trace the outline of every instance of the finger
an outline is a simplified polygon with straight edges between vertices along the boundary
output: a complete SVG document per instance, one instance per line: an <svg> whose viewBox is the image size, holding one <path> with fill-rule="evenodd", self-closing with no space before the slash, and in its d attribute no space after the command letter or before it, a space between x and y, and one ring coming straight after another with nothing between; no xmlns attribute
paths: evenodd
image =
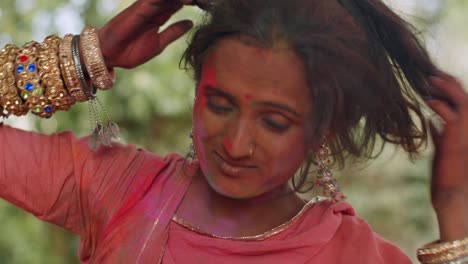
<svg viewBox="0 0 468 264"><path fill-rule="evenodd" d="M139 39L138 44L132 49L137 50L140 55L135 58L136 63L132 62L127 65L119 65L119 67L130 68L135 66L146 62L152 58L159 54L172 42L177 39L189 30L193 25L192 21L187 20L183 20L175 23L171 25L166 29L163 32L159 33L155 29L151 31L146 31Z"/></svg>
<svg viewBox="0 0 468 264"><path fill-rule="evenodd" d="M468 96L462 87L462 86L457 80L452 77L443 76L439 77L438 76L434 76L430 78L431 83L438 88L458 107L462 107L468 105Z"/></svg>
<svg viewBox="0 0 468 264"><path fill-rule="evenodd" d="M160 52L171 43L176 40L178 39L191 29L193 25L192 21L188 20L184 20L175 23L171 25L159 34L159 42L158 44L160 48Z"/></svg>
<svg viewBox="0 0 468 264"><path fill-rule="evenodd" d="M444 153L457 153L457 155L466 156L466 150L468 150L468 138L466 138L467 133L462 131L468 131L463 128L467 125L464 121L461 115L459 114L445 102L435 100L427 103L429 107L431 107L434 112L441 117L445 124L442 129L437 129L438 124L434 123L430 124L431 134L433 140L435 145L438 150Z"/></svg>
<svg viewBox="0 0 468 264"><path fill-rule="evenodd" d="M435 73L435 75L442 79L449 81L453 81L458 82L458 80L452 75L450 75L450 74L440 70L436 70Z"/></svg>
<svg viewBox="0 0 468 264"><path fill-rule="evenodd" d="M441 117L444 122L449 126L450 125L454 125L459 120L459 116L456 111L448 106L448 104L442 101L438 100L431 100L426 102L427 104L437 115Z"/></svg>
<svg viewBox="0 0 468 264"><path fill-rule="evenodd" d="M173 24L168 27L167 29L160 33L157 32L157 29L149 30L143 33L139 38L135 45L131 47L126 51L133 55L133 61L127 61L131 63L123 66L131 68L135 66L146 62L157 55L161 53L169 44L177 39L189 30L194 24L189 20L184 20ZM123 67L120 64L119 67Z"/></svg>
<svg viewBox="0 0 468 264"><path fill-rule="evenodd" d="M133 32L134 34L138 34L156 26L160 26L166 22L170 17L174 13L182 7L182 4L178 1L167 1L161 0L143 1L141 0L136 2L122 12L110 21L105 27L117 30L114 34L118 35L118 32Z"/></svg>
<svg viewBox="0 0 468 264"><path fill-rule="evenodd" d="M141 38L146 38L150 35L153 35L148 38L156 37L154 35L154 28L164 24L176 11L182 7L181 3L175 0L168 1L158 0L147 1L139 0L123 11L109 22L105 26L98 31L99 39L106 40L101 42L102 50L106 52L106 55L112 54L116 49L116 47L120 47L124 43L131 42L132 39Z"/></svg>
<svg viewBox="0 0 468 264"><path fill-rule="evenodd" d="M155 27L158 27L166 23L172 15L182 8L182 4L178 1L153 1L147 3L141 7L139 7L138 11L135 16L136 18L134 21L136 29L142 32Z"/></svg>
<svg viewBox="0 0 468 264"><path fill-rule="evenodd" d="M435 121L431 119L430 121L429 119L429 126L431 137L435 146L437 147L441 145L441 141L442 137L441 134L443 130L443 126L441 129L440 124L439 124Z"/></svg>
<svg viewBox="0 0 468 264"><path fill-rule="evenodd" d="M154 15L148 17L150 18L148 19L152 19L156 21L156 26L158 26L162 25L167 22L168 19L175 13L180 10L183 6L183 4L179 1L175 0L171 0L169 4L165 4L162 6L159 4L155 5L155 8L159 11L151 13Z"/></svg>

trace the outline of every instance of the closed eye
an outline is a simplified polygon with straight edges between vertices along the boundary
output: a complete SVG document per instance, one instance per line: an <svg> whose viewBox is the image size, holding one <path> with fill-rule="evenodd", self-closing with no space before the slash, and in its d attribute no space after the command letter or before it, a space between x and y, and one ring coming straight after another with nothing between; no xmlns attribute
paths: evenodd
<svg viewBox="0 0 468 264"><path fill-rule="evenodd" d="M271 114L267 116L262 118L262 122L266 125L268 129L272 130L274 132L279 132L279 133L287 131L291 125L291 122L285 117L279 114Z"/></svg>
<svg viewBox="0 0 468 264"><path fill-rule="evenodd" d="M214 111L213 112L222 114L227 113L233 110L233 107L231 102L227 99L222 96L216 95L207 95L207 104L210 110Z"/></svg>

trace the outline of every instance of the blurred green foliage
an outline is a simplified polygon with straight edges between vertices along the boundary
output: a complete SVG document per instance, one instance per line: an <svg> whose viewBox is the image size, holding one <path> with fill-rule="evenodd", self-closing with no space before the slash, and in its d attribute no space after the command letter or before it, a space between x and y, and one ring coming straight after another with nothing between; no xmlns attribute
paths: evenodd
<svg viewBox="0 0 468 264"><path fill-rule="evenodd" d="M179 69L179 61L187 40L183 39L173 44L156 59L132 71L118 70L116 86L110 91L100 93L99 97L114 121L120 125L124 141L142 146L162 155L172 152L186 153L188 149L194 86L189 74ZM368 165L357 165L340 172L339 180L350 201L361 216L368 220L376 231L399 246L414 259L416 247L435 239L437 235L434 215L429 204L428 189L430 170L430 149L414 164L409 162L405 154L389 145L379 159L371 161ZM128 0L0 0L0 19L1 23L0 46L10 43L20 44L32 39L42 40L46 35L72 33L78 34L83 25L90 24L101 26L112 16L133 2ZM0 263L10 264L37 263L78 263L76 253L79 238L65 232L60 228L42 223L29 215L1 201L0 206ZM452 41L468 39L468 33L461 33L467 22L464 16L468 11L467 1L456 0L452 1L440 1L430 11L422 5L416 5L416 14L425 20L414 20L417 26L429 35L434 33L432 29L448 23L457 36ZM87 135L90 130L87 105L82 104L65 113L59 113L49 120L40 120L33 117L13 118L11 123L24 125L38 131L49 133L71 129L78 135ZM185 8L173 19L190 18L198 21L201 12L194 8Z"/></svg>

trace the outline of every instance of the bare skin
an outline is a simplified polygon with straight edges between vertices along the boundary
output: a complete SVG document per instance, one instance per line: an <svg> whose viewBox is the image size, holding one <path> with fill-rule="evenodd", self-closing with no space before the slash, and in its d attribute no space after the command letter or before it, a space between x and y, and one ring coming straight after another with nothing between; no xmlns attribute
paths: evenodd
<svg viewBox="0 0 468 264"><path fill-rule="evenodd" d="M192 22L188 20L179 21L171 25L163 31L159 33L159 28L176 12L182 8L183 4L177 0L141 0L136 2L115 17L99 30L99 37L102 51L108 67L133 68L142 64L159 54L171 43L187 32L192 26Z"/></svg>
<svg viewBox="0 0 468 264"><path fill-rule="evenodd" d="M443 120L445 123L444 131L439 132L432 126L431 132L436 149L433 164L431 187L431 197L433 206L437 214L439 222L441 241L449 241L463 238L468 236L468 120L468 94L463 89L462 85L453 77L440 71L437 76L432 77L431 81L434 86L440 89L455 105L453 108L448 103L438 100L428 101L427 105L433 109Z"/></svg>
<svg viewBox="0 0 468 264"><path fill-rule="evenodd" d="M219 42L213 49L203 68L202 75L197 91L197 98L194 109L194 142L203 175L199 177L191 186L177 213L181 217L211 233L226 236L241 236L258 235L287 221L297 214L304 204L288 187L288 182L305 158L306 148L304 144L307 133L307 123L310 110L307 85L300 61L290 49L266 50L245 43L238 38L227 38Z"/></svg>
<svg viewBox="0 0 468 264"><path fill-rule="evenodd" d="M442 119L445 123L444 130L440 133L432 128L432 132L436 149L433 164L433 168L431 180L431 194L432 202L439 221L441 241L451 241L468 236L468 112L468 96L459 82L448 74L439 72L432 79L432 84L447 96L456 105L452 107L448 103L436 100L427 102L428 106L432 108ZM167 21L170 16L182 7L182 3L176 0L139 0L100 29L99 34L102 48L108 67L134 68L146 62L163 51L165 47L188 31L192 24L187 21L177 23L172 25L162 32L158 32L160 26ZM226 197L217 192L213 192L210 199L215 199L219 206L226 202ZM244 234L259 231L247 228L234 228L227 231L237 234ZM231 218L235 222L233 226L241 227L247 224L239 219ZM207 186L201 178L197 182L203 186L201 190ZM242 208L242 203L238 203L240 209L250 210L247 206ZM293 213L285 211L281 219ZM190 0L185 0L184 4L191 4ZM264 223L263 228L273 223ZM211 192L216 190L212 188L205 191ZM197 201L204 201L203 195ZM251 95L243 95L244 100ZM252 214L251 219L259 217ZM206 203L205 208L210 208ZM228 207L234 207L228 203Z"/></svg>

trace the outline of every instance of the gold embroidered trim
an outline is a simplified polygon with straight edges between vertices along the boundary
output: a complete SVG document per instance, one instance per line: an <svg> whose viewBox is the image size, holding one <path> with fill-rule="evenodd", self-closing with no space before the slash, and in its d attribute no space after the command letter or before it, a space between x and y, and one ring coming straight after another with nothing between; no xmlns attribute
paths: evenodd
<svg viewBox="0 0 468 264"><path fill-rule="evenodd" d="M278 234L289 228L297 222L311 206L317 203L328 199L324 197L318 196L311 199L301 210L301 211L290 220L276 227L261 234L252 236L236 237L221 236L207 232L195 226L189 222L181 218L176 215L172 218L172 220L183 227L188 229L199 234L215 238L228 240L245 241L261 241Z"/></svg>

